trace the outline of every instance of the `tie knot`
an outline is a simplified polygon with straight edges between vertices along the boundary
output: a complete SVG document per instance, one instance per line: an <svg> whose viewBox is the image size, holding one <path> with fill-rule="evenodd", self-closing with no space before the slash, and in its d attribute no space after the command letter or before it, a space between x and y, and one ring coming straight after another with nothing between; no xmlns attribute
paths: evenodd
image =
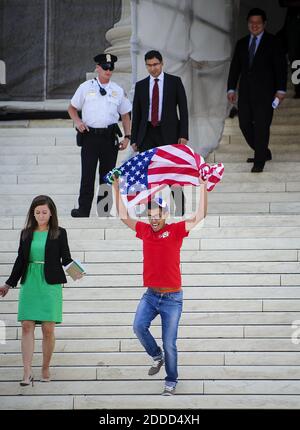
<svg viewBox="0 0 300 430"><path fill-rule="evenodd" d="M157 82L160 80L157 78L154 79L156 83Z"/></svg>

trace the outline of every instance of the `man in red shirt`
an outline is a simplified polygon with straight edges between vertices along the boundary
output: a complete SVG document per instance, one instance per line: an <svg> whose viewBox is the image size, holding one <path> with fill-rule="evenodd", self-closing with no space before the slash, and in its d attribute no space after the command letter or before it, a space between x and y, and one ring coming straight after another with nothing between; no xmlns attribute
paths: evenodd
<svg viewBox="0 0 300 430"><path fill-rule="evenodd" d="M166 372L165 385L163 395L174 395L178 377L177 366L177 349L176 344L178 327L182 309L182 300L183 296L181 286L180 259L180 251L184 237L188 236L190 230L194 227L207 215L207 183L201 182L201 193L199 207L193 218L176 223L167 224L168 209L165 202L161 199L150 201L148 207L148 216L150 224L138 221L130 218L121 198L119 188L119 180L114 178L113 186L115 193L117 210L120 218L127 226L136 232L136 237L143 240L143 277L144 285L147 289L138 305L133 326L134 332L147 352L153 358L153 363L147 374L156 375L164 363ZM161 315L162 325L163 352L149 331L151 323L157 315Z"/></svg>

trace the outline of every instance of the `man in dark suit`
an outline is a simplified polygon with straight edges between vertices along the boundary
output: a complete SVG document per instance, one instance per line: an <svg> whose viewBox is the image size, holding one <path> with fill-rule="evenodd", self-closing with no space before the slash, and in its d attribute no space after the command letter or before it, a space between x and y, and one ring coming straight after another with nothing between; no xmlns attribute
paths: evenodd
<svg viewBox="0 0 300 430"><path fill-rule="evenodd" d="M133 103L131 139L133 150L141 152L160 146L172 144L187 144L188 140L188 115L187 100L184 88L180 77L168 74L163 72L163 62L162 55L157 51L152 51L145 53L145 61L146 67L149 73L148 77L136 83ZM175 215L182 216L184 212L184 198L182 190L176 187L172 192L175 202L176 208Z"/></svg>
<svg viewBox="0 0 300 430"><path fill-rule="evenodd" d="M233 104L236 100L236 89L239 81L238 111L240 128L248 144L254 151L254 158L248 158L247 162L254 162L251 172L262 172L266 161L273 159L271 152L268 148L270 131L273 114L272 103L276 97L280 103L286 94L287 66L285 57L279 42L276 37L265 31L266 15L263 10L256 8L249 11L247 18L250 35L240 39L237 43L231 63L228 80L228 100Z"/></svg>

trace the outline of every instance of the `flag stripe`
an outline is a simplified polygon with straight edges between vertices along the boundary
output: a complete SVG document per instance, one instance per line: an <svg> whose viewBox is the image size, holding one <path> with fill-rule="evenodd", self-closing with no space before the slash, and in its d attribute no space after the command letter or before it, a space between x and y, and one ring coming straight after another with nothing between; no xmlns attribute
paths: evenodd
<svg viewBox="0 0 300 430"><path fill-rule="evenodd" d="M171 155L172 159L176 159L175 163L182 164L183 159L183 163L187 163L191 165L196 165L195 158L193 153L191 149L185 145L166 145L168 146L159 147L157 153L157 154L162 156L163 157L167 158L166 154Z"/></svg>
<svg viewBox="0 0 300 430"><path fill-rule="evenodd" d="M184 167L186 168L178 167L150 167L148 170L148 176L151 175L159 174L163 175L164 174L167 176L174 173L185 175L188 175L199 178L199 171L191 167Z"/></svg>

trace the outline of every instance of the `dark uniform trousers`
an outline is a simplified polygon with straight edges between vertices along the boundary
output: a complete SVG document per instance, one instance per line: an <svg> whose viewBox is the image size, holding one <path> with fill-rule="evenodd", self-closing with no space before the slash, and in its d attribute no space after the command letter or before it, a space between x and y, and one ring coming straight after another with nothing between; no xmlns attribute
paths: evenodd
<svg viewBox="0 0 300 430"><path fill-rule="evenodd" d="M93 200L96 171L98 162L99 162L99 178L100 188L97 198L98 216L109 216L113 201L112 194L112 187L104 182L104 176L115 167L118 153L118 147L114 145L115 137L111 129L96 129L93 131L85 132L82 138L81 159L81 182L79 200L79 209L85 216L89 216ZM103 201L103 205L101 205L101 201Z"/></svg>
<svg viewBox="0 0 300 430"><path fill-rule="evenodd" d="M147 130L144 138L142 142L139 146L139 152L143 152L147 150L162 146L164 145L164 142L160 126L153 127L149 121L147 124ZM184 215L185 209L185 199L184 194L181 187L175 186L171 187L171 191L173 198L175 202L175 216L180 216Z"/></svg>
<svg viewBox="0 0 300 430"><path fill-rule="evenodd" d="M272 100L268 100L268 103L255 100L255 95L248 94L247 99L244 94L238 103L239 117L239 126L248 144L254 151L254 164L263 167L267 158L271 155L270 150L268 149L270 133L270 128L273 115Z"/></svg>

